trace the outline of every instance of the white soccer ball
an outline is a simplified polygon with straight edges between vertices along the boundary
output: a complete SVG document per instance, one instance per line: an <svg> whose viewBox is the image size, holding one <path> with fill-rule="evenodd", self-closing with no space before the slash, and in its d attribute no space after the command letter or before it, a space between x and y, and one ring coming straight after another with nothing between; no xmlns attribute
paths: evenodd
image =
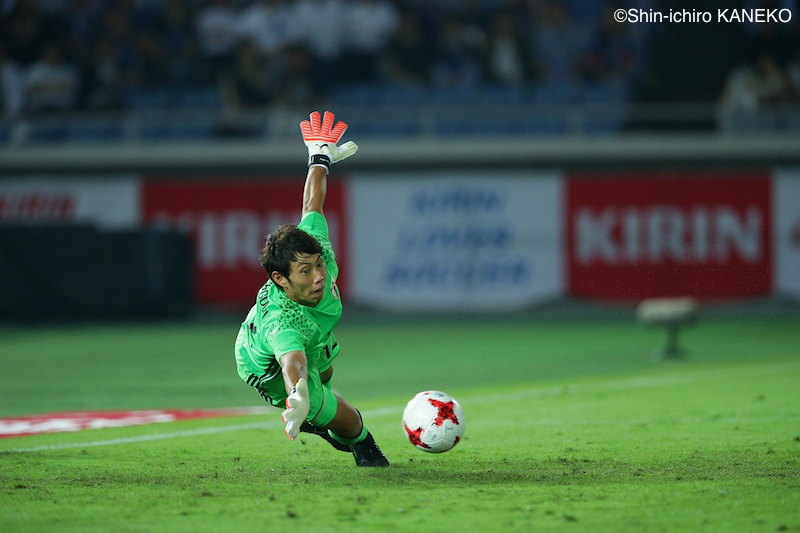
<svg viewBox="0 0 800 533"><path fill-rule="evenodd" d="M419 393L410 400L404 410L402 420L404 432L413 446L421 450L433 453L441 453L449 450L457 444L463 435L465 427L465 420L463 410L459 403L451 396L441 391L425 391Z"/></svg>

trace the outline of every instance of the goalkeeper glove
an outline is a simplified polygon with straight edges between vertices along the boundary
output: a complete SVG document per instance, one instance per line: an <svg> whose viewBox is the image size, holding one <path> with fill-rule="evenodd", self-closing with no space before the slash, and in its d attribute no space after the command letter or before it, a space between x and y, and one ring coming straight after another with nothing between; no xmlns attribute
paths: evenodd
<svg viewBox="0 0 800 533"><path fill-rule="evenodd" d="M294 440L298 433L310 410L310 399L307 380L304 378L300 378L293 388L291 393L286 400L286 405L287 409L282 413L282 420L286 424L285 431L290 440Z"/></svg>
<svg viewBox="0 0 800 533"><path fill-rule="evenodd" d="M335 115L327 110L321 120L319 112L315 111L310 114L309 120L305 120L300 123L301 130L304 142L308 148L309 157L308 162L308 167L323 166L328 174L331 165L352 155L357 151L358 147L352 140L337 146L347 128L347 124L341 121L334 126Z"/></svg>

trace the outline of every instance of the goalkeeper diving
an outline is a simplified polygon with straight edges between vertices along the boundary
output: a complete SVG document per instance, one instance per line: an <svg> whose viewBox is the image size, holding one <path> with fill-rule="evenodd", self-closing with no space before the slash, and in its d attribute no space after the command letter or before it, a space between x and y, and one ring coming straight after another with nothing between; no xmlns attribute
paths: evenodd
<svg viewBox="0 0 800 533"><path fill-rule="evenodd" d="M283 224L267 237L259 258L268 278L257 294L256 301L241 326L235 344L235 354L238 372L242 379L257 390L267 402L276 407L285 407L282 416L287 436L293 441L300 432L317 434L338 450L352 453L358 466L375 467L390 466L387 460L364 425L359 411L331 390L332 364L341 349L332 331L342 314L342 304L336 282L339 272L329 237L328 225L323 212L330 166L354 154L358 147L351 141L338 145L348 125L340 121L334 125L334 114L326 111L323 117L316 111L299 125L309 154L300 224Z"/></svg>

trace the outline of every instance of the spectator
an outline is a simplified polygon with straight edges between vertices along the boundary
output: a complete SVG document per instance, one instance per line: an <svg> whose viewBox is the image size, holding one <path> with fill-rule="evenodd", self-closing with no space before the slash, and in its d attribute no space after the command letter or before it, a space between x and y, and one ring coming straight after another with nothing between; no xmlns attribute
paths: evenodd
<svg viewBox="0 0 800 533"><path fill-rule="evenodd" d="M197 15L196 26L199 49L208 69L208 79L213 80L221 80L227 78L231 75L231 67L238 42L238 13L231 6L229 0L212 0L210 4L200 10Z"/></svg>
<svg viewBox="0 0 800 533"><path fill-rule="evenodd" d="M348 25L344 36L343 53L337 75L342 81L374 82L379 80L381 55L398 24L398 13L392 4L386 0L353 0L349 5L347 12Z"/></svg>
<svg viewBox="0 0 800 533"><path fill-rule="evenodd" d="M756 59L755 63L734 70L729 76L721 98L718 110L719 127L725 131L733 130L735 118L744 114L753 114L759 111L765 104L773 104L788 101L791 97L791 89L790 84L773 58L766 54L761 54Z"/></svg>
<svg viewBox="0 0 800 533"><path fill-rule="evenodd" d="M762 54L756 59L754 82L755 93L759 104L769 104L785 102L789 100L791 96L791 90L789 82L775 59L768 55Z"/></svg>
<svg viewBox="0 0 800 533"><path fill-rule="evenodd" d="M82 85L83 97L83 107L93 110L115 110L121 108L122 102L122 91L124 76L117 57L117 50L112 39L104 37L95 46L93 54L83 75Z"/></svg>
<svg viewBox="0 0 800 533"><path fill-rule="evenodd" d="M133 29L130 23L132 16L130 8L124 1L111 5L109 9L100 13L102 30L100 39L107 39L112 43L118 63L118 67L123 71L128 83L135 84L136 80L132 78L135 74L134 66L136 62L136 49Z"/></svg>
<svg viewBox="0 0 800 533"><path fill-rule="evenodd" d="M310 82L314 93L323 94L337 81L336 69L344 41L346 5L342 0L296 0L289 13L289 25L287 32L290 43L307 49L310 54L311 68L310 72L311 78ZM298 60L300 56L296 54L291 60Z"/></svg>
<svg viewBox="0 0 800 533"><path fill-rule="evenodd" d="M306 42L313 56L327 60L336 59L340 54L344 38L345 24L343 19L346 11L345 3L341 0L296 0L289 15L290 24L289 37L297 44Z"/></svg>
<svg viewBox="0 0 800 533"><path fill-rule="evenodd" d="M44 30L41 17L37 13L35 5L32 0L21 0L14 5L6 19L0 19L0 42L5 46L7 55L21 66L26 67L36 61L41 56L42 44L47 35Z"/></svg>
<svg viewBox="0 0 800 533"><path fill-rule="evenodd" d="M407 10L401 13L399 17L398 29L388 42L384 52L382 71L384 78L393 84L400 85L422 86L428 83L433 60L432 45L427 36L422 31L419 17L415 11Z"/></svg>
<svg viewBox="0 0 800 533"><path fill-rule="evenodd" d="M245 39L240 42L237 51L233 79L233 85L227 99L230 105L236 108L259 108L267 105L270 100L268 61L264 55L260 54L254 42L250 39Z"/></svg>
<svg viewBox="0 0 800 533"><path fill-rule="evenodd" d="M516 25L513 17L509 11L497 11L492 18L492 23L487 40L485 66L485 70L489 80L504 85L519 85L535 77L535 69L523 36Z"/></svg>
<svg viewBox="0 0 800 533"><path fill-rule="evenodd" d="M25 101L25 89L23 73L22 71L13 59L9 58L4 47L0 44L0 101L2 105L3 116L9 119L13 119L18 117L23 109Z"/></svg>
<svg viewBox="0 0 800 533"><path fill-rule="evenodd" d="M791 49L790 34L782 29L783 23L765 22L757 24L757 29L751 38L748 44L748 48L752 54L751 58L756 59L759 55L764 54L774 58L778 64L783 65L790 59Z"/></svg>
<svg viewBox="0 0 800 533"><path fill-rule="evenodd" d="M244 10L239 17L238 30L240 39L252 41L257 51L268 58L273 57L282 52L288 41L288 26L289 6L285 0L256 0L253 4Z"/></svg>
<svg viewBox="0 0 800 533"><path fill-rule="evenodd" d="M743 7L747 10L763 9L767 12L787 10L791 13L791 21L786 23L770 20L759 22L743 20L742 24L747 40L745 49L751 54L744 59L755 61L760 55L765 54L771 56L783 69L792 58L797 42L798 18L799 14L795 0L745 0Z"/></svg>
<svg viewBox="0 0 800 533"><path fill-rule="evenodd" d="M289 105L308 107L319 103L320 96L312 83L312 59L310 51L303 45L292 45L287 48L286 52L271 70L271 93L276 104Z"/></svg>
<svg viewBox="0 0 800 533"><path fill-rule="evenodd" d="M453 88L465 88L475 86L483 77L480 59L483 55L484 38L479 29L465 24L457 18L443 20L436 45L436 54L432 70L431 79L435 86Z"/></svg>
<svg viewBox="0 0 800 533"><path fill-rule="evenodd" d="M126 24L127 9L123 14L123 5L115 5L113 10L103 2L88 0L71 0L60 16L61 22L65 32L64 41L65 45L76 58L85 53L86 57L91 55L94 44L101 39L101 36L120 31L119 22ZM112 20L107 17L108 11L114 11L118 16L118 20ZM114 25L106 24L111 21Z"/></svg>
<svg viewBox="0 0 800 533"><path fill-rule="evenodd" d="M168 51L159 33L152 31L138 31L134 39L135 51L135 60L132 66L134 76L139 86L153 87L168 84L170 71Z"/></svg>
<svg viewBox="0 0 800 533"><path fill-rule="evenodd" d="M31 65L26 72L25 80L27 108L33 112L66 111L74 109L79 87L79 77L77 69L73 64L65 61L57 44L47 44L44 49L40 60Z"/></svg>
<svg viewBox="0 0 800 533"><path fill-rule="evenodd" d="M541 24L534 32L534 49L537 56L537 61L542 65L544 77L549 81L557 83L569 82L575 79L578 66L587 49L585 36L579 27L574 24L564 6L559 2L551 0L542 8Z"/></svg>
<svg viewBox="0 0 800 533"><path fill-rule="evenodd" d="M627 81L632 73L636 63L637 49L634 39L630 32L631 25L618 23L614 17L614 9L610 7L604 11L602 24L593 40L582 66L582 72L584 79L594 82L606 82Z"/></svg>
<svg viewBox="0 0 800 533"><path fill-rule="evenodd" d="M174 84L182 85L203 80L199 61L197 43L193 26L193 18L187 0L167 0L160 13L158 24L162 32L168 58L168 78Z"/></svg>

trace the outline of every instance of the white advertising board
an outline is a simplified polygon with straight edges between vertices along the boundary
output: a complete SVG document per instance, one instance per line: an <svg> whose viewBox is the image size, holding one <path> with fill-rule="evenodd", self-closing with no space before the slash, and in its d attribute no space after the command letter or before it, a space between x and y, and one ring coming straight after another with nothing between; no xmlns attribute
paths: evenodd
<svg viewBox="0 0 800 533"><path fill-rule="evenodd" d="M136 228L140 222L140 189L138 177L132 176L109 176L86 178L33 176L0 179L0 224L89 224L109 229Z"/></svg>
<svg viewBox="0 0 800 533"><path fill-rule="evenodd" d="M490 172L471 171L416 174L354 174L349 182L349 295L354 302L382 309L448 311L513 310L562 296L564 291L563 242L563 180L560 174L548 172Z"/></svg>
<svg viewBox="0 0 800 533"><path fill-rule="evenodd" d="M778 169L773 175L773 229L774 233L773 246L774 263L773 267L774 277L773 291L779 295L800 300L800 169Z"/></svg>

